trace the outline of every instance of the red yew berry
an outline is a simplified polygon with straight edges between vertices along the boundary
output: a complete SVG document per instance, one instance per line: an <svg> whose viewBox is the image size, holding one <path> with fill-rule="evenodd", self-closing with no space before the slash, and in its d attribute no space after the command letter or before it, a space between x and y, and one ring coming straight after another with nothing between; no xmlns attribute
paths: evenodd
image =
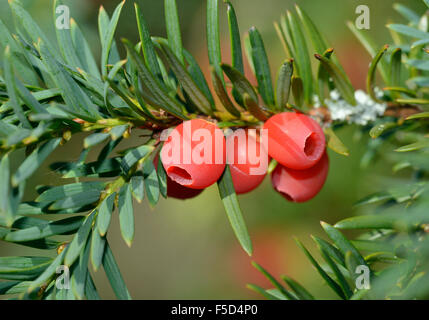
<svg viewBox="0 0 429 320"><path fill-rule="evenodd" d="M268 151L269 155L283 165L291 169L302 170L312 167L320 160L325 150L325 137L322 129L316 121L309 117L301 113L295 112L285 112L272 116L264 125L264 129L268 130Z"/></svg>
<svg viewBox="0 0 429 320"><path fill-rule="evenodd" d="M293 170L279 164L273 172L271 177L272 179L272 184L276 191L282 194L288 201L297 202L304 202L309 200L316 196L322 188L326 180L329 169L329 160L326 151L319 162L311 168L304 170Z"/></svg>
<svg viewBox="0 0 429 320"><path fill-rule="evenodd" d="M161 151L161 156L162 162L168 176L174 181L183 186L194 189L203 189L208 187L217 181L221 176L225 168L226 159L225 144L225 138L223 132L213 123L200 119L193 119L182 123L173 130L168 137Z"/></svg>
<svg viewBox="0 0 429 320"><path fill-rule="evenodd" d="M253 137L247 131L239 130L227 137L226 142L227 161L230 167L234 187L237 194L243 194L251 191L258 187L265 178L268 166L268 155L257 138Z"/></svg>
<svg viewBox="0 0 429 320"><path fill-rule="evenodd" d="M190 199L195 197L202 193L205 189L193 189L185 187L172 180L169 176L166 177L167 183L167 197L172 198L174 198L182 200ZM158 163L159 155L157 155L154 159L153 163L154 163L155 168L158 169Z"/></svg>
<svg viewBox="0 0 429 320"><path fill-rule="evenodd" d="M183 186L177 183L167 176L167 196L171 198L177 198L175 199L185 200L189 199L194 198L199 195L205 190L203 189L193 189L186 187Z"/></svg>

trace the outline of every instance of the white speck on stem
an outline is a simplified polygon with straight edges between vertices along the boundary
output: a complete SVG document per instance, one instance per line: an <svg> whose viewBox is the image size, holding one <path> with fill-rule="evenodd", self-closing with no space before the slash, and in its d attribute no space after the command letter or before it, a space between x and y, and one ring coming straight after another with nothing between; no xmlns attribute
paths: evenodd
<svg viewBox="0 0 429 320"><path fill-rule="evenodd" d="M332 121L346 121L351 124L365 125L376 120L379 117L383 115L387 107L386 103L379 103L371 99L371 97L361 90L355 91L355 97L357 102L357 106L353 106L341 98L340 94L336 89L330 92L330 98L325 100L325 104L329 109ZM382 90L375 90L378 96L382 95ZM320 105L319 99L315 99L315 105Z"/></svg>

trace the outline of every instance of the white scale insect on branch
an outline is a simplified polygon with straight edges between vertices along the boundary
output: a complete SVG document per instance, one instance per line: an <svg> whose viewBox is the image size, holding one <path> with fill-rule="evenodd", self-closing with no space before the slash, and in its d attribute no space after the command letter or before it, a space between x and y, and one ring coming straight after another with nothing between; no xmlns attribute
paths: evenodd
<svg viewBox="0 0 429 320"><path fill-rule="evenodd" d="M361 90L355 91L355 97L357 102L357 106L351 106L348 102L341 98L340 93L336 90L330 91L330 98L325 100L325 104L330 111L331 119L334 121L346 121L351 124L365 125L376 120L379 117L383 115L388 105L384 103L379 103L371 99L371 97ZM316 95L314 103L316 107L320 105L320 101ZM376 94L380 97L383 93L378 88L375 88Z"/></svg>

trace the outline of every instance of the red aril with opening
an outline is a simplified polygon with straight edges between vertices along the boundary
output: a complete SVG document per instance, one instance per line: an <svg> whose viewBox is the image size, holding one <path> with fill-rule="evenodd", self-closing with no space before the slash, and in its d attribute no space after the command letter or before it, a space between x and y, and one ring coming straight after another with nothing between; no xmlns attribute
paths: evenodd
<svg viewBox="0 0 429 320"><path fill-rule="evenodd" d="M225 144L225 138L222 131L213 123L200 119L193 119L182 123L173 130L168 137L161 151L161 156L162 162L168 176L177 183L183 186L194 189L204 189L215 183L221 176L225 168L226 159Z"/></svg>
<svg viewBox="0 0 429 320"><path fill-rule="evenodd" d="M325 136L323 131L319 124L311 118L301 113L295 112L285 112L272 116L264 125L264 129L268 130L268 151L269 155L283 165L289 168L299 170L307 169L315 165L320 159L325 151Z"/></svg>
<svg viewBox="0 0 429 320"><path fill-rule="evenodd" d="M181 185L174 181L167 175L166 180L167 178L167 197L172 198L174 198L182 200L190 199L195 197L202 193L205 189L193 189L185 187ZM156 169L158 169L159 158L159 154L154 158L153 162Z"/></svg>

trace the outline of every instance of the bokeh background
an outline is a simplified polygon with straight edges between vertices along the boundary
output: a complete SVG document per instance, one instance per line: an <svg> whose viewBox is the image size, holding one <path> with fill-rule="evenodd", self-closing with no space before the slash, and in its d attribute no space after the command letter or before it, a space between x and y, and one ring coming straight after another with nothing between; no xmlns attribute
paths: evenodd
<svg viewBox="0 0 429 320"><path fill-rule="evenodd" d="M367 137L353 127L347 127L337 132L351 151L349 158L330 153L331 167L328 180L322 192L313 200L305 204L290 204L273 190L268 176L260 188L248 195L240 196L240 201L254 245L254 255L251 259L241 250L228 223L216 186L212 186L196 199L186 201L162 200L155 209L143 204L135 207L136 235L132 248L128 248L121 238L116 214L108 237L131 294L136 299L251 299L260 297L244 287L248 282L268 287L267 281L249 264L254 259L276 276L288 274L309 288L312 293L322 298L333 297L294 242L293 237L297 237L312 250L311 234L323 236L319 221L333 222L359 213L352 205L362 197L381 188L379 176L391 174L391 170L381 162L370 168L362 168L359 163L366 148ZM356 19L356 7L361 4L369 5L371 12L371 28L368 32L380 46L391 41L386 23L404 19L392 9L393 1L387 0L370 1L366 0L231 0L235 7L242 33L255 25L262 33L274 73L286 57L273 27L273 21L279 20L280 15L297 3L309 14L330 42L356 88L363 88L370 58L346 26L346 21ZM205 0L177 0L181 22L184 45L195 55L206 72L208 67L205 33ZM99 57L100 47L97 28L97 15L100 4L111 14L119 0L63 0L71 9L71 14L80 25L93 48L94 54ZM53 0L20 0L46 33L54 39ZM137 0L154 36L165 36L163 0ZM119 23L116 38L125 37L137 42L138 37L132 0L127 0ZM34 198L36 185L63 183L57 174L48 171L47 165L33 177L26 193L27 199ZM49 162L77 159L85 136L77 136L60 153L52 156ZM0 242L0 256L15 255L35 255L34 250ZM229 42L225 10L221 10L221 34L223 46L223 60L229 62ZM100 270L95 276L96 285L105 299L115 298L106 278ZM0 17L8 26L13 27L13 20L6 0L0 0ZM422 13L425 7L420 0L398 0L402 3ZM126 144L137 145L140 138L136 133ZM16 157L16 164L23 160Z"/></svg>

